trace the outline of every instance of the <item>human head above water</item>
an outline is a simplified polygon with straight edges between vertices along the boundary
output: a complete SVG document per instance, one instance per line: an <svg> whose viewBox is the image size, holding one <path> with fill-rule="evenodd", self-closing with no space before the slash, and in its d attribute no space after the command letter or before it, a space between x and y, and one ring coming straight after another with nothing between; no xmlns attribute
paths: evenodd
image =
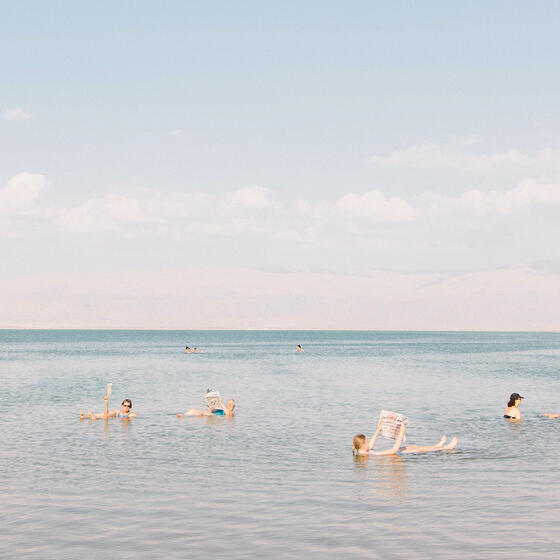
<svg viewBox="0 0 560 560"><path fill-rule="evenodd" d="M523 399L525 398L521 396L517 393L512 393L509 398L508 404L507 407L516 406L516 401Z"/></svg>
<svg viewBox="0 0 560 560"><path fill-rule="evenodd" d="M226 403L226 408L231 411L233 411L235 408L235 401L232 399L228 399L228 400Z"/></svg>
<svg viewBox="0 0 560 560"><path fill-rule="evenodd" d="M132 403L130 399L124 399L122 402L122 406L128 406L129 409L133 408L132 407Z"/></svg>
<svg viewBox="0 0 560 560"><path fill-rule="evenodd" d="M352 453L356 452L356 454L366 445L367 437L363 434L359 434L354 436L353 440L353 444Z"/></svg>

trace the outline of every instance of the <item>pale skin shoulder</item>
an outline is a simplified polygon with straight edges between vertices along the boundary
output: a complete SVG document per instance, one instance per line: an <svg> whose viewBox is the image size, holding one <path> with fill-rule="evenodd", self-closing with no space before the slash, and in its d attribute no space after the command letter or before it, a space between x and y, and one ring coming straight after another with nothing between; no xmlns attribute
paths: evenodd
<svg viewBox="0 0 560 560"><path fill-rule="evenodd" d="M522 416L521 412L517 406L510 406L512 407L507 407L504 412L504 415L510 416L512 418L517 420L521 420Z"/></svg>

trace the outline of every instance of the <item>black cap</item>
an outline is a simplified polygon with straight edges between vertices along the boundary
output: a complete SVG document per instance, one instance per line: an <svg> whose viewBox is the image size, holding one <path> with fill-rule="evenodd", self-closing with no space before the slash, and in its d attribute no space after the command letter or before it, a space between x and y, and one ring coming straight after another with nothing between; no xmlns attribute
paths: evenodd
<svg viewBox="0 0 560 560"><path fill-rule="evenodd" d="M510 400L524 399L525 398L517 393L512 393L510 396Z"/></svg>

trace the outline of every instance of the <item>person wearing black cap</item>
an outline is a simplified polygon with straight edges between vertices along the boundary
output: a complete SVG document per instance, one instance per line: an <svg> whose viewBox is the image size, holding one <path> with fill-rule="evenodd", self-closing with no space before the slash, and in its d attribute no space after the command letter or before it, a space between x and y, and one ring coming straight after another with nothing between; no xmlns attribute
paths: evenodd
<svg viewBox="0 0 560 560"><path fill-rule="evenodd" d="M517 393L512 393L509 398L507 406L504 413L504 418L509 419L517 420L521 420L522 416L520 411L518 407L521 405L521 401L524 397L521 396Z"/></svg>

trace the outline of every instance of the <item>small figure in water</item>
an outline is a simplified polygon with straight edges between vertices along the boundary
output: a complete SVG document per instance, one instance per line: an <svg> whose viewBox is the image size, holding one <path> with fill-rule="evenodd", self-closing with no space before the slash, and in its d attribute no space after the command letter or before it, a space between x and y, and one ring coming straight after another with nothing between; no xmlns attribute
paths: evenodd
<svg viewBox="0 0 560 560"><path fill-rule="evenodd" d="M207 407L207 410L192 409L184 414L178 413L177 415L180 419L184 416L223 416L231 418L235 415L235 401L232 399L227 400L225 406L220 396L218 405L222 407L211 408Z"/></svg>
<svg viewBox="0 0 560 560"><path fill-rule="evenodd" d="M379 422L377 429L369 442L365 435L361 434L354 436L353 441L353 454L360 456L367 456L369 455L382 456L402 454L409 454L422 453L434 451L442 451L451 450L455 448L457 444L457 438L453 437L451 441L445 446L446 436L444 435L437 444L430 446L407 445L400 447L404 440L406 428L403 422L400 426L399 433L392 448L382 451L373 451L374 446L382 426L381 422Z"/></svg>
<svg viewBox="0 0 560 560"><path fill-rule="evenodd" d="M190 353L192 352L190 348L191 347L186 346L185 353Z"/></svg>
<svg viewBox="0 0 560 560"><path fill-rule="evenodd" d="M304 351L300 344L298 344L296 350L298 352L304 352Z"/></svg>
<svg viewBox="0 0 560 560"><path fill-rule="evenodd" d="M193 353L197 353L198 352L197 347L194 347L193 349Z"/></svg>
<svg viewBox="0 0 560 560"><path fill-rule="evenodd" d="M109 412L108 401L108 396L104 396L105 406L105 412L103 413L94 414L89 409L87 415L85 415L79 410L80 419L88 418L92 420L103 419L114 417L122 418L125 419L134 418L138 415L134 412L131 412L132 404L131 399L123 399L121 406L121 410L116 409Z"/></svg>
<svg viewBox="0 0 560 560"><path fill-rule="evenodd" d="M548 413L542 413L541 416L542 416L553 419L560 418L560 414Z"/></svg>
<svg viewBox="0 0 560 560"><path fill-rule="evenodd" d="M522 415L518 407L521 405L521 401L524 397L521 396L517 393L512 393L509 398L507 406L504 412L504 418L514 420L522 420Z"/></svg>

